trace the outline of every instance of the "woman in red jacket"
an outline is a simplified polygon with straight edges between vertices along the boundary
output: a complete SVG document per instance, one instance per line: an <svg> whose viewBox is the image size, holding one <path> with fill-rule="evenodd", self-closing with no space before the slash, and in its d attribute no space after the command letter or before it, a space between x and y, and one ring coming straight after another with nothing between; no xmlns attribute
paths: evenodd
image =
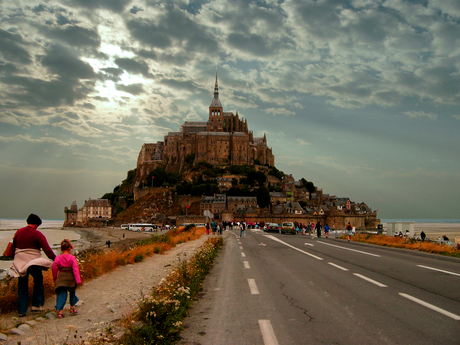
<svg viewBox="0 0 460 345"><path fill-rule="evenodd" d="M28 288L29 274L33 277L34 283L32 299L32 311L42 311L45 302L42 270L48 270L53 263L41 257L41 250L42 248L49 259L54 260L56 256L52 249L51 249L45 236L37 229L42 223L41 219L36 214L30 214L27 220L28 226L22 228L17 231L14 238L13 244L15 251L13 266L15 272L18 277L18 312L20 317L26 316L29 304L29 295Z"/></svg>

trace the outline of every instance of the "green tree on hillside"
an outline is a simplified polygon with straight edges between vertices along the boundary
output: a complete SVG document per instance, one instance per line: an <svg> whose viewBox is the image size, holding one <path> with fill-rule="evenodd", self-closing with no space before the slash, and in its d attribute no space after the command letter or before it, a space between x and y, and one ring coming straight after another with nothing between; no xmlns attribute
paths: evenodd
<svg viewBox="0 0 460 345"><path fill-rule="evenodd" d="M182 180L182 176L180 173L172 172L166 172L165 167L157 167L149 173L150 174L146 177L145 186L159 187L166 186L166 185L173 186Z"/></svg>
<svg viewBox="0 0 460 345"><path fill-rule="evenodd" d="M310 194L313 193L315 193L317 188L314 186L313 182L310 182L308 181L304 178L302 178L301 181L304 187L308 190Z"/></svg>
<svg viewBox="0 0 460 345"><path fill-rule="evenodd" d="M270 195L269 190L265 187L261 187L253 191L256 193L254 193L257 198L257 204L262 208L268 207L270 204Z"/></svg>
<svg viewBox="0 0 460 345"><path fill-rule="evenodd" d="M256 181L257 183L258 181L259 186L263 186L264 184L267 180L267 176L261 171L252 171L248 173L247 180L248 184L252 186L250 187L254 187Z"/></svg>
<svg viewBox="0 0 460 345"><path fill-rule="evenodd" d="M272 167L269 172L269 175L277 177L277 178L282 180L283 179L285 175L284 172L283 172L279 170L275 167Z"/></svg>

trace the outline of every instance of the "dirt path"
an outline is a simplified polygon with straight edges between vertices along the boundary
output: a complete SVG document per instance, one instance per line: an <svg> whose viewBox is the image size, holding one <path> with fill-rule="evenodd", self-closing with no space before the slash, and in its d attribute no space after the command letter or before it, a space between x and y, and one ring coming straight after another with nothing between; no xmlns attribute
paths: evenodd
<svg viewBox="0 0 460 345"><path fill-rule="evenodd" d="M11 327L20 323L30 322L32 327L25 326L25 334L21 335L9 334L6 344L47 344L75 344L96 335L102 331L111 328L115 330L115 334L122 334L123 330L116 325L116 321L131 313L136 306L136 302L142 294L146 294L179 263L179 259L190 258L194 253L206 240L206 236L202 236L200 239L180 244L165 254L161 255L155 255L137 264L120 267L114 271L86 283L81 287L77 289L77 295L80 300L79 314L71 317L65 309L66 318L62 319L54 318L55 298L48 299L45 305L46 312L35 315L29 311L27 317L20 320L15 317L17 313L1 316L0 321L3 329L7 325ZM105 236L103 232L93 233L92 242L96 241L105 245ZM119 246L126 242L120 241ZM115 235L110 231L110 236ZM117 237L112 237L112 241Z"/></svg>

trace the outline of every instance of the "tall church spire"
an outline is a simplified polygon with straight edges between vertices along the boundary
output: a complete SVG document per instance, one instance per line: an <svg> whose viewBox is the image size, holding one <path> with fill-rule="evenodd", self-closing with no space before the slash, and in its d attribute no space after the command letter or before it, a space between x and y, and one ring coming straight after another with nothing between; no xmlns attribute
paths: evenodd
<svg viewBox="0 0 460 345"><path fill-rule="evenodd" d="M215 98L217 93L217 99L218 97L218 86L217 71L217 65L216 67L216 77L214 91L214 96Z"/></svg>
<svg viewBox="0 0 460 345"><path fill-rule="evenodd" d="M222 106L219 99L218 85L217 72L217 65L216 67L216 76L214 90L214 96L211 103L210 108L222 108Z"/></svg>

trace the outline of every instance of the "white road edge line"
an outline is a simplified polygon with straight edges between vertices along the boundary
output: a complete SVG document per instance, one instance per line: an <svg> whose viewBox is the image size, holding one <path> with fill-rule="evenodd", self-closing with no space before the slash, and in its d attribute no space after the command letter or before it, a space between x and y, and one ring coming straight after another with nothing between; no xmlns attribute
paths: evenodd
<svg viewBox="0 0 460 345"><path fill-rule="evenodd" d="M439 269L426 266L422 265L416 265L419 267L427 269L441 272L453 275L460 276L460 274L452 272Z"/></svg>
<svg viewBox="0 0 460 345"><path fill-rule="evenodd" d="M333 266L344 271L349 271L348 269L338 265L331 262L328 262L328 264Z"/></svg>
<svg viewBox="0 0 460 345"><path fill-rule="evenodd" d="M435 311L451 318L457 321L459 321L460 320L460 316L452 313L440 308L421 300L412 296L408 295L404 293L399 293L399 295L419 304Z"/></svg>
<svg viewBox="0 0 460 345"><path fill-rule="evenodd" d="M372 279L357 273L352 273L356 276L367 281L376 285L380 287L387 287L387 285L385 285L376 281Z"/></svg>
<svg viewBox="0 0 460 345"><path fill-rule="evenodd" d="M297 248L271 235L267 235L264 237L271 239L280 243L291 248L309 256L310 256L318 260L323 260L323 258L317 256L304 251Z"/></svg>
<svg viewBox="0 0 460 345"><path fill-rule="evenodd" d="M258 320L261 331L263 337L264 345L279 345L279 343L276 337L271 324L270 320Z"/></svg>
<svg viewBox="0 0 460 345"><path fill-rule="evenodd" d="M248 279L248 282L250 290L252 295L258 295L259 293L259 291L256 284L254 279Z"/></svg>
<svg viewBox="0 0 460 345"><path fill-rule="evenodd" d="M340 246L331 244L329 243L327 243L320 241L315 242L318 243L331 246L334 247L355 252L364 254L377 257L382 257L379 255L370 253L353 249Z"/></svg>
<svg viewBox="0 0 460 345"><path fill-rule="evenodd" d="M245 253L243 251L241 254L242 257L246 257Z"/></svg>
<svg viewBox="0 0 460 345"><path fill-rule="evenodd" d="M250 269L250 266L248 261L244 261L243 264L244 264L244 268L246 269Z"/></svg>

